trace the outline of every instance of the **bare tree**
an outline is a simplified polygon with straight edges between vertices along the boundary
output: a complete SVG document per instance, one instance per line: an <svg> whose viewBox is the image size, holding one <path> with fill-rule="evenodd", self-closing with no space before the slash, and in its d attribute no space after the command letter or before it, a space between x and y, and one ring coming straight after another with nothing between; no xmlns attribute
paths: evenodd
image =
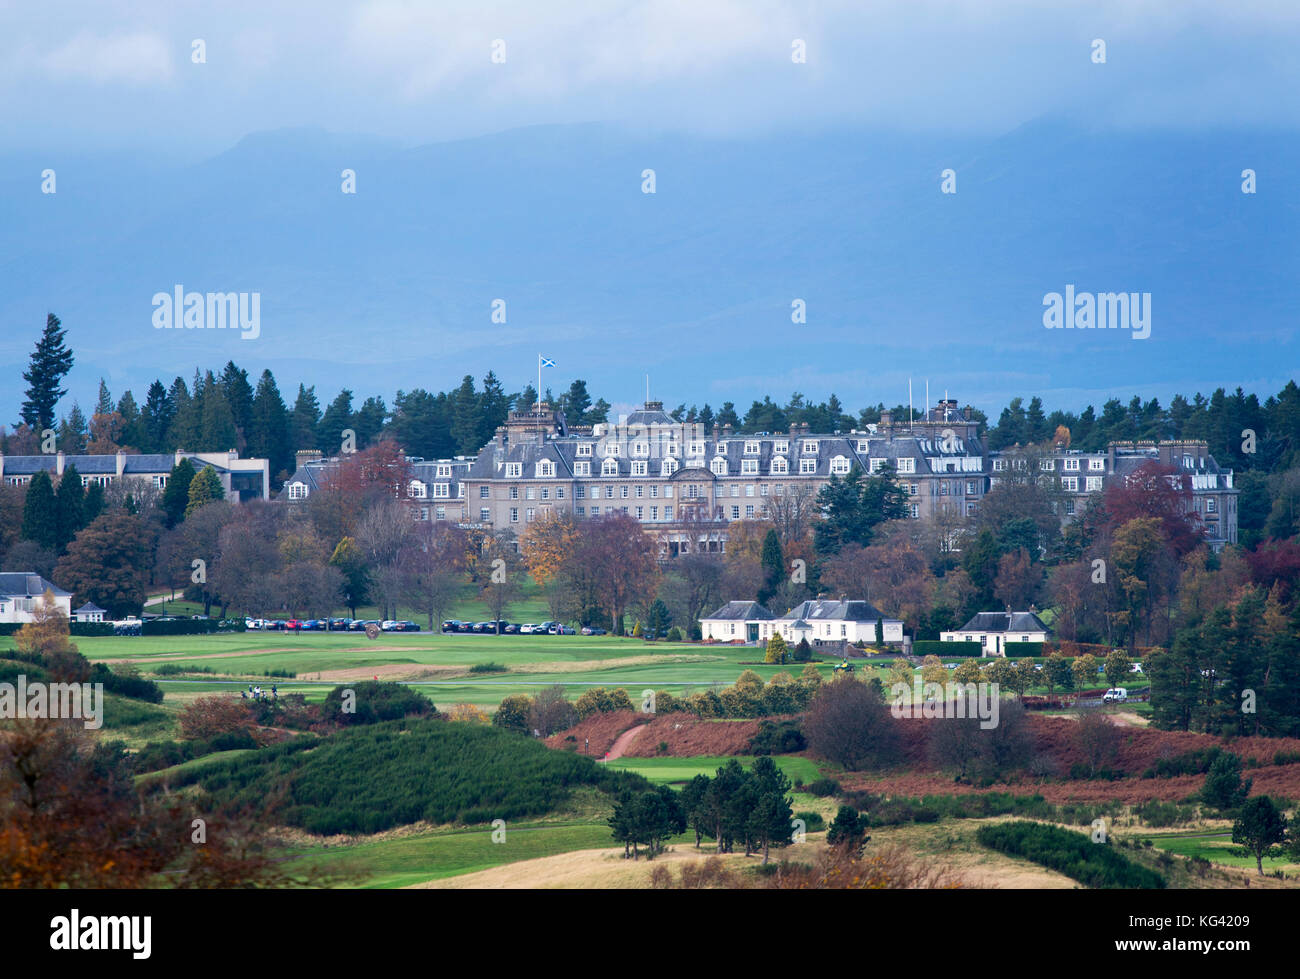
<svg viewBox="0 0 1300 979"><path fill-rule="evenodd" d="M411 539L415 522L407 504L385 497L380 497L364 512L359 521L357 539L369 562L375 594L382 608L382 618L393 618L396 613L396 605L402 590L401 556Z"/></svg>
<svg viewBox="0 0 1300 979"><path fill-rule="evenodd" d="M458 595L465 580L467 537L460 529L446 523L423 521L416 524L409 543L401 555L403 597L414 608L428 616L428 629L433 630Z"/></svg>
<svg viewBox="0 0 1300 979"><path fill-rule="evenodd" d="M772 495L767 498L766 504L770 518L775 525L783 548L788 548L791 544L805 540L810 532L813 521L819 517L816 502L817 490L810 483L802 481L792 485L786 485L782 495Z"/></svg>

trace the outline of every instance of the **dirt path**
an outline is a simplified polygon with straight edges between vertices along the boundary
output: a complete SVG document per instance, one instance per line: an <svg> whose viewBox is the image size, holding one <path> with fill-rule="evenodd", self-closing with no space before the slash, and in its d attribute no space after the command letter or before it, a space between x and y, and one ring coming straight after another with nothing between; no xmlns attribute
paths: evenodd
<svg viewBox="0 0 1300 979"><path fill-rule="evenodd" d="M649 725L643 724L629 729L618 736L607 755L607 760L613 760L622 757L628 747L641 733Z"/></svg>

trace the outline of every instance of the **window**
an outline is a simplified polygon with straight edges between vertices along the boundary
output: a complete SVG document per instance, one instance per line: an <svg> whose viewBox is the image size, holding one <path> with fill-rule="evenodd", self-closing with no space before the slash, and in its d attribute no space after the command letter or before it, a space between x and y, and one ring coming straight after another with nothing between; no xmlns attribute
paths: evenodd
<svg viewBox="0 0 1300 979"><path fill-rule="evenodd" d="M1097 492L1102 490L1103 477L1099 476L1088 476L1086 479L1086 490L1089 492Z"/></svg>
<svg viewBox="0 0 1300 979"><path fill-rule="evenodd" d="M913 496L918 495L919 489L919 484L913 483L907 484L908 490L909 495Z"/></svg>
<svg viewBox="0 0 1300 979"><path fill-rule="evenodd" d="M1078 488L1078 477L1062 477L1062 489L1068 492L1077 492Z"/></svg>
<svg viewBox="0 0 1300 979"><path fill-rule="evenodd" d="M600 506L591 506L591 515L594 517L600 515Z"/></svg>
<svg viewBox="0 0 1300 979"><path fill-rule="evenodd" d="M756 455L760 453L760 443L754 439L745 441L743 451L745 455Z"/></svg>
<svg viewBox="0 0 1300 979"><path fill-rule="evenodd" d="M575 487L575 499L585 499L586 493L586 487L579 485Z"/></svg>
<svg viewBox="0 0 1300 979"><path fill-rule="evenodd" d="M712 472L716 475L726 475L727 471L726 459L720 456L716 456L712 461L710 467Z"/></svg>
<svg viewBox="0 0 1300 979"><path fill-rule="evenodd" d="M507 463L505 467L506 472L505 473L507 478L519 478L522 473L522 463Z"/></svg>
<svg viewBox="0 0 1300 979"><path fill-rule="evenodd" d="M754 475L758 474L758 459L743 459L741 465L741 473L747 475Z"/></svg>
<svg viewBox="0 0 1300 979"><path fill-rule="evenodd" d="M817 440L804 440L802 443L802 453L805 455L815 455L819 452Z"/></svg>
<svg viewBox="0 0 1300 979"><path fill-rule="evenodd" d="M761 497L767 497L769 494L769 488L768 484L761 484L759 492Z"/></svg>
<svg viewBox="0 0 1300 979"><path fill-rule="evenodd" d="M519 490L518 486L511 486L509 489L509 498L513 500L519 499Z"/></svg>
<svg viewBox="0 0 1300 979"><path fill-rule="evenodd" d="M612 486L605 486L605 495L607 499L613 499L615 495L615 488Z"/></svg>
<svg viewBox="0 0 1300 979"><path fill-rule="evenodd" d="M425 499L427 496L427 488L426 484L419 480L411 480L409 484L409 494L412 498L419 499Z"/></svg>
<svg viewBox="0 0 1300 979"><path fill-rule="evenodd" d="M1006 467L1005 460L1001 458L997 458L993 460L993 471L998 472L1005 471Z"/></svg>
<svg viewBox="0 0 1300 979"><path fill-rule="evenodd" d="M1077 458L1067 458L1063 460L1063 470L1069 472L1078 472L1080 468L1080 460Z"/></svg>
<svg viewBox="0 0 1300 979"><path fill-rule="evenodd" d="M649 446L647 442L642 441L638 441L631 444L630 450L632 456L644 458L649 456Z"/></svg>
<svg viewBox="0 0 1300 979"><path fill-rule="evenodd" d="M1069 515L1074 515L1076 511L1075 508L1075 500L1066 500L1066 513Z"/></svg>
<svg viewBox="0 0 1300 979"><path fill-rule="evenodd" d="M510 522L518 522L519 518L519 509L514 507L510 508Z"/></svg>
<svg viewBox="0 0 1300 979"><path fill-rule="evenodd" d="M578 517L585 517L585 506L576 506L576 513Z"/></svg>
<svg viewBox="0 0 1300 979"><path fill-rule="evenodd" d="M693 456L699 456L704 454L704 442L699 440L697 440L688 442L688 447L687 454Z"/></svg>
<svg viewBox="0 0 1300 979"><path fill-rule="evenodd" d="M1055 470L1055 459L1039 459L1039 467L1040 471L1050 472Z"/></svg>
<svg viewBox="0 0 1300 979"><path fill-rule="evenodd" d="M671 521L673 518L673 506L665 506L664 511L664 519Z"/></svg>
<svg viewBox="0 0 1300 979"><path fill-rule="evenodd" d="M629 489L627 485L621 485L619 488L620 492L620 497L626 499L629 495Z"/></svg>
<svg viewBox="0 0 1300 979"><path fill-rule="evenodd" d="M446 520L446 507L440 505L435 508L435 519L440 520Z"/></svg>
<svg viewBox="0 0 1300 979"><path fill-rule="evenodd" d="M639 485L635 487L635 494L636 498L643 498L643 486Z"/></svg>
<svg viewBox="0 0 1300 979"><path fill-rule="evenodd" d="M817 459L800 459L800 474L803 475L815 474L817 467Z"/></svg>
<svg viewBox="0 0 1300 979"><path fill-rule="evenodd" d="M745 488L745 496L749 498L753 498L755 494L755 488L753 484L748 484Z"/></svg>
<svg viewBox="0 0 1300 979"><path fill-rule="evenodd" d="M1105 464L1105 460L1102 458L1093 458L1089 460L1089 471L1094 472L1104 472Z"/></svg>
<svg viewBox="0 0 1300 979"><path fill-rule="evenodd" d="M648 473L648 463L644 461L635 461L631 463L631 475L635 477L645 477Z"/></svg>
<svg viewBox="0 0 1300 979"><path fill-rule="evenodd" d="M540 492L540 498L544 500L549 499L549 494L550 492L549 487L543 487Z"/></svg>
<svg viewBox="0 0 1300 979"><path fill-rule="evenodd" d="M975 495L977 492L976 482L972 481L967 481L966 486L966 495Z"/></svg>
<svg viewBox="0 0 1300 979"><path fill-rule="evenodd" d="M617 457L619 454L619 446L617 442L612 441L605 444L605 455L608 457Z"/></svg>
<svg viewBox="0 0 1300 979"><path fill-rule="evenodd" d="M910 504L910 514L913 519L919 519L919 504Z"/></svg>
<svg viewBox="0 0 1300 979"><path fill-rule="evenodd" d="M562 486L556 488L556 499L565 499L565 490Z"/></svg>
<svg viewBox="0 0 1300 979"><path fill-rule="evenodd" d="M540 460L536 465L536 478L552 478L555 474L555 466L553 460Z"/></svg>
<svg viewBox="0 0 1300 979"><path fill-rule="evenodd" d="M488 485L481 485L479 491L479 499L490 499L490 489Z"/></svg>
<svg viewBox="0 0 1300 979"><path fill-rule="evenodd" d="M490 522L490 510L487 508L480 508L480 522L485 523Z"/></svg>
<svg viewBox="0 0 1300 979"><path fill-rule="evenodd" d="M434 498L439 499L450 499L450 485L447 483L436 483L434 486Z"/></svg>
<svg viewBox="0 0 1300 979"><path fill-rule="evenodd" d="M305 499L309 493L306 485L300 482L294 482L289 485L289 499Z"/></svg>
<svg viewBox="0 0 1300 979"><path fill-rule="evenodd" d="M788 461L782 457L773 457L771 464L771 473L774 475L787 475L789 470Z"/></svg>
<svg viewBox="0 0 1300 979"><path fill-rule="evenodd" d="M1206 497L1206 513L1217 513L1217 500L1213 497Z"/></svg>
<svg viewBox="0 0 1300 979"><path fill-rule="evenodd" d="M664 491L663 495L667 498L671 498L674 496L674 492L673 488L670 484L669 486L664 487Z"/></svg>
<svg viewBox="0 0 1300 979"><path fill-rule="evenodd" d="M607 458L602 462L601 476L617 476L619 471L617 461L611 458Z"/></svg>
<svg viewBox="0 0 1300 979"><path fill-rule="evenodd" d="M643 520L644 516L644 508L641 506L636 506L635 509L635 516L638 521Z"/></svg>
<svg viewBox="0 0 1300 979"><path fill-rule="evenodd" d="M748 519L752 519L755 514L755 509L754 505L750 504L745 506L745 517Z"/></svg>
<svg viewBox="0 0 1300 979"><path fill-rule="evenodd" d="M651 512L651 519L657 521L659 508L657 506L653 506L650 508Z"/></svg>
<svg viewBox="0 0 1300 979"><path fill-rule="evenodd" d="M898 472L901 474L911 474L915 473L915 459L910 457L898 458Z"/></svg>
<svg viewBox="0 0 1300 979"><path fill-rule="evenodd" d="M526 522L530 522L534 520L535 514L535 508L527 508L525 516L526 516Z"/></svg>
<svg viewBox="0 0 1300 979"><path fill-rule="evenodd" d="M450 464L438 464L435 468L435 474L436 478L451 478L452 474L452 468Z"/></svg>
<svg viewBox="0 0 1300 979"><path fill-rule="evenodd" d="M789 440L779 439L774 442L774 453L781 454L787 454L789 451Z"/></svg>
<svg viewBox="0 0 1300 979"><path fill-rule="evenodd" d="M740 506L731 506L731 519L735 520L740 519Z"/></svg>
<svg viewBox="0 0 1300 979"><path fill-rule="evenodd" d="M651 485L649 495L652 498L658 498L658 491L659 487L656 485Z"/></svg>
<svg viewBox="0 0 1300 979"><path fill-rule="evenodd" d="M592 443L581 443L576 446L576 457L592 457Z"/></svg>
<svg viewBox="0 0 1300 979"><path fill-rule="evenodd" d="M861 454L867 454L869 451L869 445L867 440L863 439L858 439L856 445L856 451Z"/></svg>
<svg viewBox="0 0 1300 979"><path fill-rule="evenodd" d="M679 466L678 461L674 458L669 457L664 459L661 465L661 475L666 477L670 476L678 470Z"/></svg>
<svg viewBox="0 0 1300 979"><path fill-rule="evenodd" d="M730 486L730 495L733 497L740 497L740 488L739 484L734 484Z"/></svg>
<svg viewBox="0 0 1300 979"><path fill-rule="evenodd" d="M834 475L847 475L850 470L850 464L848 458L841 455L837 455L830 460L830 472Z"/></svg>

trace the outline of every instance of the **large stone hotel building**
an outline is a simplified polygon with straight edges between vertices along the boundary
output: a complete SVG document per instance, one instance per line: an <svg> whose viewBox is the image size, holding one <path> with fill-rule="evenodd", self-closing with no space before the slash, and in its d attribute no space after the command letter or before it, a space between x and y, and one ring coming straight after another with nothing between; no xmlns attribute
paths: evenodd
<svg viewBox="0 0 1300 979"><path fill-rule="evenodd" d="M1018 450L990 454L981 443L973 410L948 399L911 420L884 413L879 423L857 432L813 433L803 427L781 432L736 434L723 425L706 434L697 425L675 421L656 400L612 423L570 431L562 414L541 403L535 411L513 412L474 459L413 460L409 495L420 518L519 531L550 513L569 512L579 519L596 518L619 509L636 518L659 542L661 556L725 550L728 523L743 519L783 519L798 510L810 514L817 492L833 475L846 476L855 465L870 475L891 464L908 496L909 517L974 516L984 493L1013 470L1031 464L1061 492L1063 522L1082 512L1087 496L1151 460L1179 466L1189 477L1195 503L1215 547L1236 539L1236 501L1231 472L1220 469L1200 442L1116 444L1100 454L1060 450L1030 459ZM304 453L282 496L302 500L319 487L322 473L337 462Z"/></svg>

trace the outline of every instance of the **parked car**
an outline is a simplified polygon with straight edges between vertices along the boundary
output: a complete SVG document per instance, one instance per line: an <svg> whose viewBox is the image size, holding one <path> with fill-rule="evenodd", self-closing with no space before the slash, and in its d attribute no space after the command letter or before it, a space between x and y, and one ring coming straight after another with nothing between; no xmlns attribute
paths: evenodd
<svg viewBox="0 0 1300 979"><path fill-rule="evenodd" d="M264 620L264 628L269 631L284 631L286 624L284 620L274 619L269 620Z"/></svg>
<svg viewBox="0 0 1300 979"><path fill-rule="evenodd" d="M394 631L399 623L395 620L383 620L380 624L381 631Z"/></svg>
<svg viewBox="0 0 1300 979"><path fill-rule="evenodd" d="M286 621L284 626L285 630L300 631L302 628L302 621L295 618Z"/></svg>
<svg viewBox="0 0 1300 979"><path fill-rule="evenodd" d="M462 624L459 620L447 620L442 623L441 628L441 632L446 634L455 633L459 631Z"/></svg>
<svg viewBox="0 0 1300 979"><path fill-rule="evenodd" d="M353 619L346 617L334 618L329 620L329 628L333 631L344 631L348 629Z"/></svg>
<svg viewBox="0 0 1300 979"><path fill-rule="evenodd" d="M458 632L465 633L473 632L476 623L469 621L459 623Z"/></svg>
<svg viewBox="0 0 1300 979"><path fill-rule="evenodd" d="M563 635L575 635L575 631L572 627L566 626L560 626L559 629L558 634Z"/></svg>
<svg viewBox="0 0 1300 979"><path fill-rule="evenodd" d="M245 619L245 630L256 630L262 628L259 620L250 617Z"/></svg>
<svg viewBox="0 0 1300 979"><path fill-rule="evenodd" d="M559 625L559 623L549 620L542 623L534 630L534 634L553 634L553 629Z"/></svg>
<svg viewBox="0 0 1300 979"><path fill-rule="evenodd" d="M588 627L582 627L581 634L587 636L598 636L607 634L607 630L597 627Z"/></svg>
<svg viewBox="0 0 1300 979"><path fill-rule="evenodd" d="M1103 696L1103 703L1123 703L1127 701L1128 697L1126 688L1117 688L1108 689Z"/></svg>
<svg viewBox="0 0 1300 979"><path fill-rule="evenodd" d="M1137 674L1144 674L1143 667L1141 663L1132 663L1130 667L1130 672Z"/></svg>
<svg viewBox="0 0 1300 979"><path fill-rule="evenodd" d="M507 634L517 634L520 629L520 625L516 623L509 623L504 627L503 632Z"/></svg>
<svg viewBox="0 0 1300 979"><path fill-rule="evenodd" d="M518 631L521 634L532 634L537 627L535 624L531 623L520 624Z"/></svg>
<svg viewBox="0 0 1300 979"><path fill-rule="evenodd" d="M417 632L421 631L420 625L410 620L403 620L399 623L400 631L407 632Z"/></svg>

